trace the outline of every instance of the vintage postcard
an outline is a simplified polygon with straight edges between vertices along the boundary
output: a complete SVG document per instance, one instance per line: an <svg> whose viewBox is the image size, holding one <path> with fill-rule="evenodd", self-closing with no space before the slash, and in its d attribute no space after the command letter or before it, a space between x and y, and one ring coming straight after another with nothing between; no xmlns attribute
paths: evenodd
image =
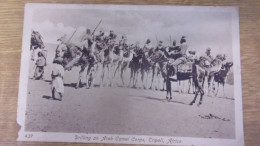
<svg viewBox="0 0 260 146"><path fill-rule="evenodd" d="M238 8L234 7L188 6L104 5L36 4L26 4L25 9L18 108L17 121L21 127L17 141L75 142L88 143L150 144L155 145L216 145L239 146L244 144L242 105Z"/></svg>

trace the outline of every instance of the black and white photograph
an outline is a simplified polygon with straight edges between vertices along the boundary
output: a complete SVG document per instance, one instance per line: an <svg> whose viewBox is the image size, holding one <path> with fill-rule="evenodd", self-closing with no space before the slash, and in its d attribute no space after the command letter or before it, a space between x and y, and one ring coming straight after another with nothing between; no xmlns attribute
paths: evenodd
<svg viewBox="0 0 260 146"><path fill-rule="evenodd" d="M22 126L17 140L30 141L53 141L95 143L116 143L139 144L172 145L244 145L243 132L240 55L239 42L238 9L234 7L183 6L113 5L26 4L25 11L19 97L17 122Z"/></svg>

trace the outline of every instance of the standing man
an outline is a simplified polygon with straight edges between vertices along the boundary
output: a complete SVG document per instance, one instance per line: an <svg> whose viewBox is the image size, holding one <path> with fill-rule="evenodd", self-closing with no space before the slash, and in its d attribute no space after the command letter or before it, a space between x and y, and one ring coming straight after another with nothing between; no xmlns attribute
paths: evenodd
<svg viewBox="0 0 260 146"><path fill-rule="evenodd" d="M36 65L34 76L34 79L37 80L43 79L44 69L44 68L46 65L46 59L43 53L44 52L39 51L38 54L38 58L35 65Z"/></svg>
<svg viewBox="0 0 260 146"><path fill-rule="evenodd" d="M63 62L63 58L59 57L58 57L54 59L53 63L53 67L51 75L52 79L51 87L52 93L52 98L55 100L59 100L61 101L63 96L64 90L63 78L64 74ZM56 97L58 96L59 98Z"/></svg>

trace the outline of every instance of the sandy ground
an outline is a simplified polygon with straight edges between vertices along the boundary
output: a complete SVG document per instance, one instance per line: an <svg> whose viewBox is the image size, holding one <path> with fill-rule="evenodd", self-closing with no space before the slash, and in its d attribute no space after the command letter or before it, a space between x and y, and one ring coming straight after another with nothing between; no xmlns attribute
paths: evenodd
<svg viewBox="0 0 260 146"><path fill-rule="evenodd" d="M65 81L65 93L62 101L59 101L51 99L50 80L51 61L54 53L48 53L48 65L45 72L44 80L35 81L29 78L25 130L28 131L55 132L82 133L111 134L140 135L174 136L189 137L216 138L235 138L235 127L233 86L226 85L227 97L222 97L222 93L217 97L210 97L204 96L203 104L198 107L196 103L192 106L188 105L192 100L194 96L193 94L180 94L173 91L173 101L169 102L165 100L166 92L149 90L116 87L112 88L109 87L103 88L84 89L86 88L75 89L73 83L77 82L77 77L79 68L76 68L69 72L65 72L64 83Z"/></svg>

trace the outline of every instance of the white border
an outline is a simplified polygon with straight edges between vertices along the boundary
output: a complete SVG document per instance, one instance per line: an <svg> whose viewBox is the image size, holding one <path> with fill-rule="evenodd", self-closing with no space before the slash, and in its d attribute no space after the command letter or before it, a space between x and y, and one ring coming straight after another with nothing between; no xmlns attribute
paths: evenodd
<svg viewBox="0 0 260 146"><path fill-rule="evenodd" d="M18 141L31 141L66 142L98 143L110 143L133 144L144 144L167 145L175 145L173 144L182 145L210 145L214 146L225 145L229 146L233 145L238 146L243 146L244 144L243 126L242 103L241 73L240 56L239 26L238 7L224 7L202 6L157 6L151 5L147 6L143 5L96 5L90 4L86 5L80 4L37 4L27 3L25 7L23 36L20 78L19 91L17 115L17 121L21 128L18 134L19 134ZM27 91L29 68L30 50L29 52L30 43L30 39L33 9L37 9L38 8L51 8L55 9L59 8L66 9L104 9L141 10L145 11L153 9L154 10L161 10L170 11L174 8L174 11L208 11L213 12L217 11L228 12L232 14L232 47L233 51L234 73L234 86L235 108L235 126L236 134L235 139L225 139L203 138L181 137L154 136L126 135L95 134L75 133L65 133L43 132L28 132L24 131L25 117L27 95ZM117 139L118 135L120 137L129 138L129 141L118 141ZM108 140L102 141L104 136L110 137L112 139ZM139 142L134 139L142 139L146 142L139 141ZM157 142L150 140L157 139ZM168 143L170 139L173 143Z"/></svg>

